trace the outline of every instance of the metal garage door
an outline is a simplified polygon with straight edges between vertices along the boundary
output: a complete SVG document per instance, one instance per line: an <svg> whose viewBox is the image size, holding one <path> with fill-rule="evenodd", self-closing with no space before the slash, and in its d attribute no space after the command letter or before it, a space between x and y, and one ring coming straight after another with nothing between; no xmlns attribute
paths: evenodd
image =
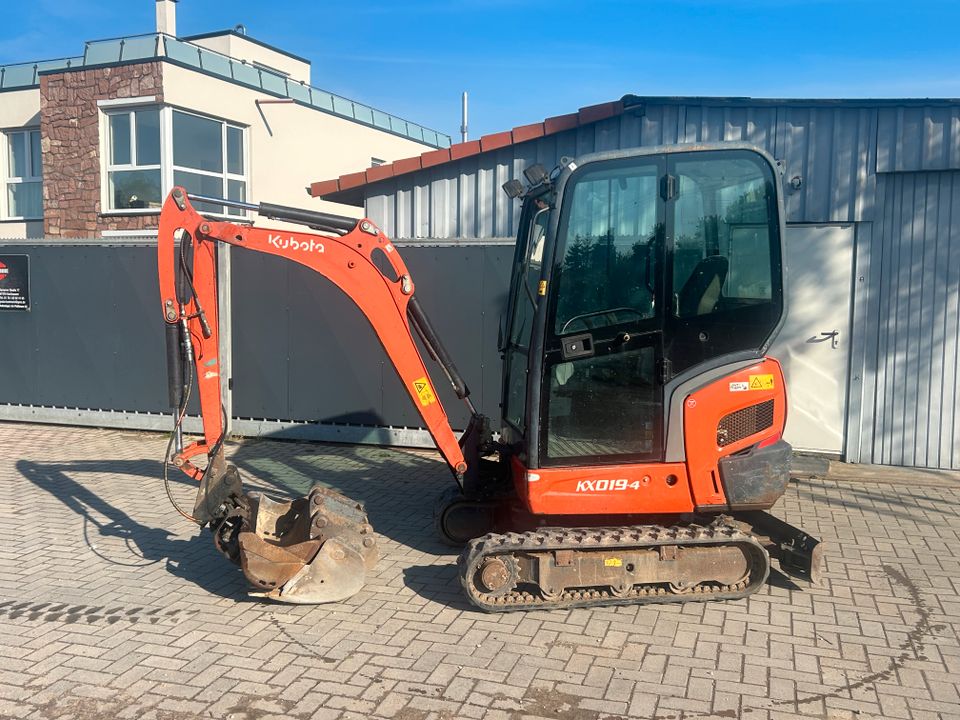
<svg viewBox="0 0 960 720"><path fill-rule="evenodd" d="M960 289L960 172L915 172L878 175L876 221L857 230L857 298L854 367L848 457L863 462L960 470L960 414L958 410L958 293Z"/></svg>

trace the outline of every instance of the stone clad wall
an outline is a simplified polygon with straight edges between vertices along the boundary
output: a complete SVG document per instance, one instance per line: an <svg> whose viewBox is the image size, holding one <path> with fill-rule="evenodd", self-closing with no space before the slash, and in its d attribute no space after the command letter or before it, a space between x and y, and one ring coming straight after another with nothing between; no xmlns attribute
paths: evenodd
<svg viewBox="0 0 960 720"><path fill-rule="evenodd" d="M116 216L101 214L101 159L99 109L98 100L145 96L155 96L158 103L163 101L161 62L147 62L123 66L65 72L40 76L41 109L41 136L43 160L44 230L47 237L88 237L105 230L137 230L157 227L157 214Z"/></svg>

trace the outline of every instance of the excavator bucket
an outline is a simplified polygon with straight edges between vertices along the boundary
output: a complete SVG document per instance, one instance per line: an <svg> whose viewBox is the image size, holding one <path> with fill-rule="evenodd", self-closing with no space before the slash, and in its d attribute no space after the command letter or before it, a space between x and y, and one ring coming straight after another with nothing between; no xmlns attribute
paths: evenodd
<svg viewBox="0 0 960 720"><path fill-rule="evenodd" d="M287 502L277 502L261 494L246 495L249 511L236 537L239 548L239 562L245 575L254 588L253 594L288 603L309 604L336 602L352 596L364 586L367 572L373 569L378 556L376 539L362 505L328 488L315 485L307 496Z"/></svg>

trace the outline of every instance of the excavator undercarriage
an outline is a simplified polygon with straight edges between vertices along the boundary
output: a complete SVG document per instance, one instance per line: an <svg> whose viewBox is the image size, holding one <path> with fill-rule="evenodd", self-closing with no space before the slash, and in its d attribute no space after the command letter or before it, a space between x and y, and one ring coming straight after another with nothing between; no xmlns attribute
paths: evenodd
<svg viewBox="0 0 960 720"><path fill-rule="evenodd" d="M640 524L621 526L574 527L545 527L525 532L490 533L469 541L458 562L464 591L475 605L492 612L624 604L705 601L745 597L754 592L769 578L771 555L785 572L819 583L822 547L817 540L763 512L736 518L729 516L699 517L673 525ZM763 523L778 523L777 541L758 532Z"/></svg>

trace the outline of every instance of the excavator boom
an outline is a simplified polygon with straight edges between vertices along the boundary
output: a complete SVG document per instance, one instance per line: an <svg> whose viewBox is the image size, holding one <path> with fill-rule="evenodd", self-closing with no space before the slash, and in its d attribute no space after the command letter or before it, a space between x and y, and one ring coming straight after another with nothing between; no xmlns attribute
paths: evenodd
<svg viewBox="0 0 960 720"><path fill-rule="evenodd" d="M430 434L458 481L462 481L468 467L413 337L411 326L447 373L459 397L470 394L414 298L415 288L408 269L390 241L372 222L272 205L255 206L262 214L311 225L325 234L268 229L205 218L191 205L191 197L181 188L174 188L164 204L159 222L158 263L162 314L167 326L170 404L177 408L176 447L171 463L200 483L193 513L183 513L203 526L209 523L220 551L241 565L252 583L276 597L293 602L317 602L349 596L362 586L363 573L375 559L375 540L361 505L318 485L307 498L283 504L243 493L237 470L225 462L222 447L225 429L219 348L216 245L220 243L285 258L306 266L335 284L357 305L371 325ZM180 426L193 384L198 388L204 439L182 446ZM200 456L208 457L204 466L193 463Z"/></svg>

